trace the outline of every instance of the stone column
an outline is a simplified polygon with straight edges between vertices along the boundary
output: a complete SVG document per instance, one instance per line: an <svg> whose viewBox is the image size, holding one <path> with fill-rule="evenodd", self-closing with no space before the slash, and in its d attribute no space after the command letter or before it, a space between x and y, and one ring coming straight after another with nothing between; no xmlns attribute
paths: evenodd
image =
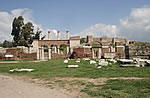
<svg viewBox="0 0 150 98"><path fill-rule="evenodd" d="M48 48L48 59L51 59L51 48L52 47Z"/></svg>
<svg viewBox="0 0 150 98"><path fill-rule="evenodd" d="M66 31L66 38L68 41L69 37L69 31Z"/></svg>
<svg viewBox="0 0 150 98"><path fill-rule="evenodd" d="M65 47L68 49L66 51L68 55L69 53L69 46Z"/></svg>
<svg viewBox="0 0 150 98"><path fill-rule="evenodd" d="M45 48L41 47L41 59L44 60L44 49Z"/></svg>
<svg viewBox="0 0 150 98"><path fill-rule="evenodd" d="M50 31L48 31L48 40L50 40Z"/></svg>
<svg viewBox="0 0 150 98"><path fill-rule="evenodd" d="M57 50L55 45L54 48L54 53L57 53Z"/></svg>
<svg viewBox="0 0 150 98"><path fill-rule="evenodd" d="M95 58L94 48L93 50L92 48L92 58Z"/></svg>
<svg viewBox="0 0 150 98"><path fill-rule="evenodd" d="M60 46L57 46L57 53L60 54Z"/></svg>
<svg viewBox="0 0 150 98"><path fill-rule="evenodd" d="M42 31L39 31L40 35L39 33L39 40L41 40L42 36Z"/></svg>
<svg viewBox="0 0 150 98"><path fill-rule="evenodd" d="M73 52L73 48L70 48L70 52L72 55Z"/></svg>
<svg viewBox="0 0 150 98"><path fill-rule="evenodd" d="M101 58L101 52L102 54L101 49L102 48L99 48L98 53L98 58Z"/></svg>
<svg viewBox="0 0 150 98"><path fill-rule="evenodd" d="M57 31L57 40L60 40L60 33L61 32Z"/></svg>
<svg viewBox="0 0 150 98"><path fill-rule="evenodd" d="M40 58L40 52L38 51L40 51L38 47L37 49L37 60L41 59Z"/></svg>

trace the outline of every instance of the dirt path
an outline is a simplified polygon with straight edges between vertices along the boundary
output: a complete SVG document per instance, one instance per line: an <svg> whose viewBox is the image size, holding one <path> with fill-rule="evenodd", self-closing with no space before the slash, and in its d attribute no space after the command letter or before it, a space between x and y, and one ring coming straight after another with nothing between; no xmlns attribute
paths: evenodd
<svg viewBox="0 0 150 98"><path fill-rule="evenodd" d="M83 97L81 98L86 98L88 97L84 97L84 94L80 92L80 91L86 86L82 84L84 83L84 84L88 83L92 83L96 85L102 85L106 83L106 81L111 80L117 79L130 80L149 79L147 78L129 77L123 77L105 78L90 79L92 78L82 78L64 77L56 77L52 80L48 81L44 81L40 79L32 79L31 77L21 76L15 76L6 74L0 74L0 98L78 98Z"/></svg>
<svg viewBox="0 0 150 98"><path fill-rule="evenodd" d="M40 85L33 83L28 82L20 79L14 78L16 77L5 75L1 75L0 73L0 98L78 98L78 94L77 96L76 93L71 92L71 93L64 90L52 89L49 88L45 86Z"/></svg>

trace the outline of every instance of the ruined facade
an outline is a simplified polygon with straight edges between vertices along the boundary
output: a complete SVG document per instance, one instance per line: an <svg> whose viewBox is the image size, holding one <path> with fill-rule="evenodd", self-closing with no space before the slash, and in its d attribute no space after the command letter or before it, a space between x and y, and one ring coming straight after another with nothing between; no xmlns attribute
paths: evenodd
<svg viewBox="0 0 150 98"><path fill-rule="evenodd" d="M87 36L87 41L86 43L82 43L82 46L89 46L91 47L90 49L92 54L92 58L125 58L125 48L126 50L125 46L129 44L129 41L123 38L117 38L103 37L95 38L92 36ZM83 47L85 48L87 47ZM83 53L82 51L81 53Z"/></svg>
<svg viewBox="0 0 150 98"><path fill-rule="evenodd" d="M70 58L68 57L75 58L119 58L128 58L141 57L150 58L150 45L148 46L133 46L133 41L130 41L124 38L120 38L114 37L113 38L109 37L98 37L96 38L92 36L87 36L87 38L84 38L84 42L82 43L80 43L80 36L77 36L69 37L69 31L66 31L66 39L62 40L60 38L61 31L60 33L58 30L57 35L57 39L55 40L51 40L50 37L51 32L49 30L48 32L48 40L34 40L31 46L29 47L20 47L8 49L0 48L0 59L6 59L5 55L12 55L14 56L10 59L20 60L18 59L35 59L42 60L49 59L66 58Z"/></svg>
<svg viewBox="0 0 150 98"><path fill-rule="evenodd" d="M63 58L67 58L71 56L70 55L73 53L73 49L77 47L79 47L80 43L80 36L69 37L69 31L66 31L66 38L65 40L61 40L60 37L60 33L58 30L57 35L57 39L55 40L51 40L50 37L50 32L48 32L48 40L37 40L33 41L32 46L33 44L33 48L35 48L37 52L37 59L42 59L40 60L49 59Z"/></svg>

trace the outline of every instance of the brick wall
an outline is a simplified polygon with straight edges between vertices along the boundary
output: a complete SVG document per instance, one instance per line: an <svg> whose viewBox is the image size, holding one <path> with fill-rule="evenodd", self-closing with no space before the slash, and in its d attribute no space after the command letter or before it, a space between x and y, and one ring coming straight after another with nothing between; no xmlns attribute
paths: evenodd
<svg viewBox="0 0 150 98"><path fill-rule="evenodd" d="M62 54L52 53L51 56L52 59L64 58L68 58L70 56Z"/></svg>
<svg viewBox="0 0 150 98"><path fill-rule="evenodd" d="M102 48L102 52L103 54L108 53L110 52L110 48Z"/></svg>
<svg viewBox="0 0 150 98"><path fill-rule="evenodd" d="M74 48L73 51L73 58L92 58L92 52L91 48Z"/></svg>
<svg viewBox="0 0 150 98"><path fill-rule="evenodd" d="M24 53L22 48L9 48L11 49L6 49L6 54L11 55L13 55L13 57L9 59L15 60L28 59L37 59L37 54L35 53L29 53L31 54L27 53Z"/></svg>

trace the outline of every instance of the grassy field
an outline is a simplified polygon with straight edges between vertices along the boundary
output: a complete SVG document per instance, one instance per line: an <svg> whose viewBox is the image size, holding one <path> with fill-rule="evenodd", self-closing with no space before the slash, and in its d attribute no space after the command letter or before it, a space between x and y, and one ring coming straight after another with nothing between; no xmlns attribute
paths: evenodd
<svg viewBox="0 0 150 98"><path fill-rule="evenodd" d="M79 68L66 68L67 66L68 65L63 63L63 59L59 59L57 60L52 60L40 62L31 62L30 60L20 61L18 62L20 63L13 63L9 64L5 63L0 63L0 73L5 73L17 75L24 75L31 76L36 78L40 78L48 80L54 77L67 77L86 78L93 78L95 79L105 77L105 78L116 77L136 77L149 78L150 76L150 67L130 68L120 68L118 64L112 64L106 67L102 67L101 69L97 69L95 65L91 65L90 66L89 61L81 61L81 63L75 63L75 61L70 59L69 64L78 64L79 66ZM97 85L90 83L85 83L85 88L81 90L86 93L90 96L92 97L117 98L142 98L140 97L145 98L149 97L150 98L150 84L149 80L145 79L141 80L119 80L115 79L117 80L109 80L103 85ZM10 69L14 69L15 68L32 68L36 70L32 72L12 72L14 73L9 72Z"/></svg>
<svg viewBox="0 0 150 98"><path fill-rule="evenodd" d="M91 84L87 85L85 89L81 91L85 92L92 97L109 98L150 98L150 84L149 80L109 80L105 83L107 84L101 85L97 85Z"/></svg>
<svg viewBox="0 0 150 98"><path fill-rule="evenodd" d="M11 73L9 74L11 74L30 75L38 77L46 78L55 77L80 77L91 78L108 77L150 77L150 67L131 68L120 68L118 64L113 64L106 67L102 67L101 69L97 69L95 65L91 65L90 66L89 61L81 61L81 63L75 63L74 60L69 61L69 64L78 64L79 66L79 68L66 68L67 64L65 64L63 63L63 59L58 59L60 60L52 60L41 62L31 62L28 60L24 61L20 61L20 63L16 63L8 64L0 63L0 73L10 73L8 72L10 69L17 68L32 68L36 70L33 72L25 72L17 73L19 72Z"/></svg>

